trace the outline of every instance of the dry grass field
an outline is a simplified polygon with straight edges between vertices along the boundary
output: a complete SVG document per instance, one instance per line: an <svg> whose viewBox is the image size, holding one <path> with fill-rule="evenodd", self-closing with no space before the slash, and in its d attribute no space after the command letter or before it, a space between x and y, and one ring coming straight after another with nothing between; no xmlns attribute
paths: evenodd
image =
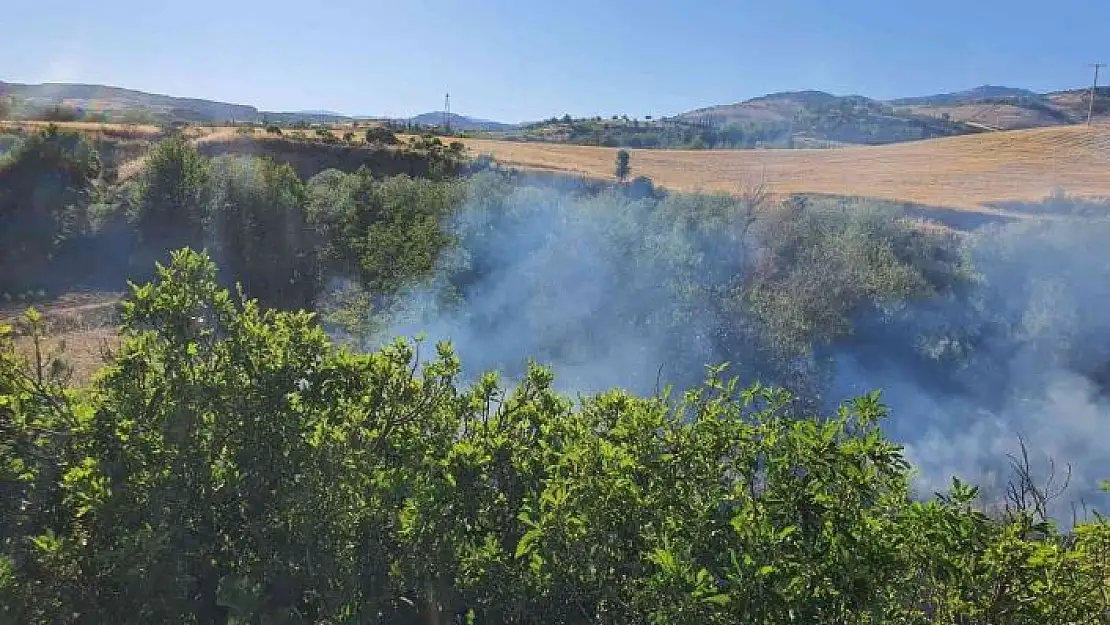
<svg viewBox="0 0 1110 625"><path fill-rule="evenodd" d="M119 343L117 331L117 307L121 293L81 293L66 294L50 301L28 304L6 303L0 306L0 325L11 325L15 330L15 346L30 362L34 362L34 343L23 320L23 315L27 308L32 306L42 314L46 335L39 345L40 352L44 360L57 356L72 368L72 384L86 384L102 364L105 353L115 349Z"/></svg>
<svg viewBox="0 0 1110 625"><path fill-rule="evenodd" d="M1110 124L1091 126L1064 126L979 134L879 146L856 146L833 149L768 150L631 150L632 175L647 175L658 184L672 190L734 192L747 181L763 179L776 193L820 193L871 197L936 206L990 212L986 205L1011 200L1037 201L1059 188L1076 195L1110 196ZM503 163L525 168L581 174L592 177L611 178L616 150L609 148L462 139L473 154L490 154Z"/></svg>

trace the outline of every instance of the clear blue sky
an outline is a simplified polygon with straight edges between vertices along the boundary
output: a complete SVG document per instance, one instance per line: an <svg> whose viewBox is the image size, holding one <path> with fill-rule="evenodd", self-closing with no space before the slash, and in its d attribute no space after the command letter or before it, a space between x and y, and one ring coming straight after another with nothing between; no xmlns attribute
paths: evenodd
<svg viewBox="0 0 1110 625"><path fill-rule="evenodd" d="M884 98L957 90L986 83L1048 90L1089 85L1092 61L1110 61L1110 0L734 0L568 0L561 2L514 0L317 0L191 0L187 2L148 0L3 0L0 4L0 80L19 82L88 82L255 105L266 110L330 109L350 114L409 115L442 108L444 90L451 90L452 111L505 121L530 120L568 112L574 115L664 115L783 90L814 89Z"/></svg>

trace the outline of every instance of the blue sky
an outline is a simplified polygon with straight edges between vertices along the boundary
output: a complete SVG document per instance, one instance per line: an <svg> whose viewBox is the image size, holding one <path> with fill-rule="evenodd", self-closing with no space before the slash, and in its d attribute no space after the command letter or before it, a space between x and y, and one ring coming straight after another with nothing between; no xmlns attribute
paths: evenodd
<svg viewBox="0 0 1110 625"><path fill-rule="evenodd" d="M452 111L505 121L533 120L557 114L658 116L783 90L814 89L884 98L957 90L986 83L1048 90L1089 85L1092 61L1110 61L1110 0L940 0L909 2L902 0L641 0L569 0L557 3L520 0L297 1L213 0L162 2L155 0L3 0L0 4L0 80L19 82L61 81L110 84L154 92L251 104L267 110L330 109L350 114L409 115L442 108L444 91L452 93Z"/></svg>

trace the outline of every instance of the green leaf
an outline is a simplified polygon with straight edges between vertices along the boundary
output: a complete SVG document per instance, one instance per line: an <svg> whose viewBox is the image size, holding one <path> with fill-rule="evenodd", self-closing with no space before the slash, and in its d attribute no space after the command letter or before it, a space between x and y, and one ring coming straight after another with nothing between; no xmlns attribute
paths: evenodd
<svg viewBox="0 0 1110 625"><path fill-rule="evenodd" d="M526 531L517 544L515 551L515 558L521 558L532 553L535 549L536 544L543 536L542 530L537 528Z"/></svg>
<svg viewBox="0 0 1110 625"><path fill-rule="evenodd" d="M727 605L731 599L728 594L718 593L702 597L701 601L711 604L721 606Z"/></svg>

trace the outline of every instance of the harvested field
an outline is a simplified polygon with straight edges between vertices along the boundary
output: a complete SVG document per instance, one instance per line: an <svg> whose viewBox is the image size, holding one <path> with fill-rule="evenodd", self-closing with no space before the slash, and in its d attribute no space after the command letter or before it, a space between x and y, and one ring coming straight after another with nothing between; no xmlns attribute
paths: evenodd
<svg viewBox="0 0 1110 625"><path fill-rule="evenodd" d="M1092 126L1065 126L987 133L880 146L857 146L834 149L769 150L631 150L632 176L645 175L670 190L736 192L745 182L765 180L775 193L817 193L870 197L935 206L990 212L987 205L1011 200L1037 201L1059 188L1076 195L1110 196L1110 124ZM616 149L552 144L462 139L473 154L491 154L500 162L524 168L580 174L592 177L611 178Z"/></svg>

